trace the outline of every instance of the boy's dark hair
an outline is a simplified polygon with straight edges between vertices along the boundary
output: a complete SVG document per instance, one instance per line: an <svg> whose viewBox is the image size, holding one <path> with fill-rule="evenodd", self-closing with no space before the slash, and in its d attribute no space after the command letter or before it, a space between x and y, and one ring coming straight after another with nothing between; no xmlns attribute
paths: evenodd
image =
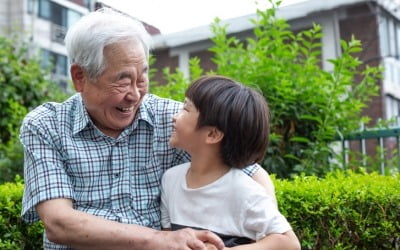
<svg viewBox="0 0 400 250"><path fill-rule="evenodd" d="M221 144L221 156L223 160L228 166L241 168L260 161L263 159L268 144L269 136L269 109L265 98L259 93L254 90L226 77L215 75L213 76L203 76L192 83L186 91L186 97L191 100L196 108L199 112L199 116L197 125L199 128L205 126L214 126L224 133L224 137Z"/></svg>

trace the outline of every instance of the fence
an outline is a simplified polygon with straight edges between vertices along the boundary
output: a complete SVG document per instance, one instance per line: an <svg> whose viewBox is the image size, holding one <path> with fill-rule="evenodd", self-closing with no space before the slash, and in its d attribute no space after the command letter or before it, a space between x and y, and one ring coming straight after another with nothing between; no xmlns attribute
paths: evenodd
<svg viewBox="0 0 400 250"><path fill-rule="evenodd" d="M363 128L356 132L343 136L341 135L336 138L341 141L342 153L342 163L344 168L347 168L349 165L349 152L355 149L355 145L350 143L354 141L359 141L359 151L362 156L367 156L367 145L368 141L375 141L378 146L379 150L375 150L378 155L379 163L379 170L381 174L385 174L385 157L387 152L390 151L392 157L397 158L397 168L400 173L400 123L398 119L396 127L381 128L365 129ZM362 165L366 167L366 158L367 157L362 157ZM386 139L390 139L390 143L385 143ZM389 144L393 147L387 148L388 144Z"/></svg>

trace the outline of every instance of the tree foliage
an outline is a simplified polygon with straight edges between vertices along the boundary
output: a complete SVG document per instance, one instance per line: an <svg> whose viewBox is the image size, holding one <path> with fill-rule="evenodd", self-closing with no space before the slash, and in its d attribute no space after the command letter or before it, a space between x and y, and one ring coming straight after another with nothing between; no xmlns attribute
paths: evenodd
<svg viewBox="0 0 400 250"><path fill-rule="evenodd" d="M377 83L381 74L381 68L365 66L355 55L362 50L361 42L353 37L350 41L341 41L341 56L335 59L329 60L333 67L333 72L327 72L321 68L321 38L323 34L319 25L314 24L312 28L296 33L292 31L286 20L276 18L277 5L271 0L273 7L264 11L257 10L257 18L252 21L254 25L253 36L248 38L244 41L228 35L224 27L217 18L212 26L214 36L211 40L215 43L210 50L214 53L212 60L216 63L217 68L214 73L231 77L243 83L259 89L268 101L271 111L271 135L270 145L265 158L262 164L264 168L280 177L289 177L293 174L303 172L320 175L332 170L333 166L330 162L335 153L330 144L339 131L345 133L355 130L359 125L360 121L369 119L361 116L361 112L371 98L378 93ZM167 74L171 82L169 88L157 92L169 96L171 92L178 93L184 93L179 88L186 86L185 80L175 78ZM199 63L192 62L192 71L198 72Z"/></svg>
<svg viewBox="0 0 400 250"><path fill-rule="evenodd" d="M58 85L50 80L50 73L48 70L41 68L41 63L38 55L33 53L29 48L28 43L19 37L8 38L4 37L0 37L0 128L0 182L13 180L16 173L22 174L23 154L21 146L18 139L18 131L22 120L28 111L47 100L60 100L65 97Z"/></svg>

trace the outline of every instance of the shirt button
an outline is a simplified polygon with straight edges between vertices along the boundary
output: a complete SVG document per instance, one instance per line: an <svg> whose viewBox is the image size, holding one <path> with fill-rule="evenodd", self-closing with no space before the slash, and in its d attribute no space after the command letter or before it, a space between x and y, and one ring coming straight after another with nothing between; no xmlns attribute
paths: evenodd
<svg viewBox="0 0 400 250"><path fill-rule="evenodd" d="M119 178L120 174L119 176L119 173L115 174L114 173L114 177L115 179Z"/></svg>

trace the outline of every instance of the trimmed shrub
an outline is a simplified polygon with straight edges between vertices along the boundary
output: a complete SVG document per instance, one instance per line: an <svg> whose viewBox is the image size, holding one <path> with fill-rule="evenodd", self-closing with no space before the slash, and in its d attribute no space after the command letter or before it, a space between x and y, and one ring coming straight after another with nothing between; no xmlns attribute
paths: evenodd
<svg viewBox="0 0 400 250"><path fill-rule="evenodd" d="M276 188L276 193L281 212L287 217L299 239L302 245L302 249L400 249L400 175L394 176L383 176L376 173L369 174L365 173L358 173L350 172L336 172L328 174L324 179L312 176L300 176L290 180L284 180L273 178ZM23 186L21 179L17 179L15 183L6 183L0 186L0 249L42 249L42 239L43 227L41 223L25 224L20 217Z"/></svg>
<svg viewBox="0 0 400 250"><path fill-rule="evenodd" d="M22 120L28 111L46 101L59 101L66 98L67 94L63 93L56 83L50 80L51 72L47 69L41 68L41 61L38 54L29 49L29 44L26 38L22 36L14 35L9 38L0 36L0 135L0 183L13 181L16 174L23 175L23 151L22 146L18 139L18 133Z"/></svg>
<svg viewBox="0 0 400 250"><path fill-rule="evenodd" d="M43 249L42 244L43 227L41 223L27 224L23 222L20 216L21 210L21 205L23 190L23 184L21 178L17 176L15 184L8 182L0 185L0 249L4 250L27 249Z"/></svg>
<svg viewBox="0 0 400 250"><path fill-rule="evenodd" d="M363 172L359 173L349 172L336 172L330 173L323 179L312 176L298 176L291 181L285 180L274 180L277 192L276 194L281 212L286 215L302 245L302 249L400 249L400 175L394 176L383 176L376 173L367 174Z"/></svg>

